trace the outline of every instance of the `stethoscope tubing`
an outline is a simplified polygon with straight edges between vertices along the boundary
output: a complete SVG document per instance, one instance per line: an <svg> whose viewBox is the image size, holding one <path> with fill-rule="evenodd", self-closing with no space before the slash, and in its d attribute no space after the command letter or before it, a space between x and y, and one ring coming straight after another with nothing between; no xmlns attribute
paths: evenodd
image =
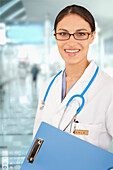
<svg viewBox="0 0 113 170"><path fill-rule="evenodd" d="M67 108L73 99L78 97L82 99L82 103L78 109L77 112L77 114L81 111L84 105L85 101L84 97L82 96L84 95L75 94L77 95L73 95L69 100L66 105Z"/></svg>
<svg viewBox="0 0 113 170"><path fill-rule="evenodd" d="M99 68L99 66L97 66L97 68L93 76L88 84L84 90L81 95L83 96L89 88L94 80L98 72Z"/></svg>
<svg viewBox="0 0 113 170"><path fill-rule="evenodd" d="M72 96L69 100L66 105L66 107L68 107L70 103L74 98L78 97L82 99L82 103L80 107L78 108L77 113L78 115L79 113L82 109L84 105L85 101L84 95L87 91L93 82L98 72L99 68L97 65L97 68L93 76L88 84L81 94L77 94Z"/></svg>
<svg viewBox="0 0 113 170"><path fill-rule="evenodd" d="M63 131L65 131L70 124L71 124L74 117L78 114L79 114L83 107L84 107L85 101L84 95L87 91L93 82L98 72L99 68L98 65L96 69L96 70L93 76L86 87L81 94L77 94L72 96L68 101L64 110L63 114L59 123L58 128L60 128L60 125L63 119L63 118L68 106L69 106L70 102L75 98L79 98L78 97L82 99L82 103L78 109L77 109L76 113L72 119L69 123L65 128ZM45 104L46 99L50 90L52 85L57 77L61 74L62 70L57 74L56 75L52 80L49 85L46 91L44 98L42 102L42 106L43 104L42 108L42 110Z"/></svg>
<svg viewBox="0 0 113 170"><path fill-rule="evenodd" d="M52 80L49 85L45 94L43 101L45 103L47 97L51 87L56 78L57 76L58 78L58 76L62 71L61 69L60 73L59 71L57 75L56 73L56 75Z"/></svg>

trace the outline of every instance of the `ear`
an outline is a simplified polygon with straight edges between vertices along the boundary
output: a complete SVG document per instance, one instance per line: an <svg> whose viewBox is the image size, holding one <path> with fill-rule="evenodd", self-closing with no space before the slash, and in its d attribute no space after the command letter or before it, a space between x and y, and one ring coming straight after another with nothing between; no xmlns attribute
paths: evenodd
<svg viewBox="0 0 113 170"><path fill-rule="evenodd" d="M95 38L96 31L94 31L91 35L90 40L90 44L92 44Z"/></svg>

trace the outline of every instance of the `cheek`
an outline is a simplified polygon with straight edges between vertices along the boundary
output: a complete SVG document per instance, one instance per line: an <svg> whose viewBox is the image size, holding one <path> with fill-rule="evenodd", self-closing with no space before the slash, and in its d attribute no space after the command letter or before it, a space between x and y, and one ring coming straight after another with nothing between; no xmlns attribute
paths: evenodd
<svg viewBox="0 0 113 170"><path fill-rule="evenodd" d="M88 42L87 42L82 45L85 50L88 50L89 48L90 43Z"/></svg>
<svg viewBox="0 0 113 170"><path fill-rule="evenodd" d="M57 45L59 52L62 52L63 50L64 44L63 43L59 41L58 43L57 41Z"/></svg>

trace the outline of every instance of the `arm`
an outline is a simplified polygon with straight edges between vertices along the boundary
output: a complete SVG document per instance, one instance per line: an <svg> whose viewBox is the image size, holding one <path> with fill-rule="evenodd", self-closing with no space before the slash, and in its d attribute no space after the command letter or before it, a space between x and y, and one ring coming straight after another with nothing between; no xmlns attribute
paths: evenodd
<svg viewBox="0 0 113 170"><path fill-rule="evenodd" d="M112 138L113 140L113 90L112 92L112 97L110 103L110 104L106 113L106 125L108 132Z"/></svg>
<svg viewBox="0 0 113 170"><path fill-rule="evenodd" d="M37 131L40 125L42 120L43 112L41 112L40 108L42 100L43 100L44 90L44 85L43 85L40 91L39 98L38 106L35 119L33 133L33 138L34 138Z"/></svg>

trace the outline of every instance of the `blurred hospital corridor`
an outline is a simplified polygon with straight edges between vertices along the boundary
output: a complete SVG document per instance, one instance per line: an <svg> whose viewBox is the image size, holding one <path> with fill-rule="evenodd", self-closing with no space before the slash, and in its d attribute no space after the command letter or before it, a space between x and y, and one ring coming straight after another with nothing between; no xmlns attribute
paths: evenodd
<svg viewBox="0 0 113 170"><path fill-rule="evenodd" d="M25 65L23 64L27 64L24 61L22 66L17 70L15 62L11 65L10 61L7 66L7 72L5 76L4 74L4 84L0 89L0 157L2 157L0 165L1 163L5 170L7 166L7 163L10 162L9 165L9 169L20 169L20 166L22 163L26 153L26 149L28 149L30 142L31 144L32 138L33 128L36 111L38 102L38 85L35 87L32 81L32 76L26 69ZM16 71L18 71L18 74L16 74Z"/></svg>
<svg viewBox="0 0 113 170"><path fill-rule="evenodd" d="M0 48L1 63L0 85L0 158L1 156L0 163L0 169L20 169L21 165L22 164L28 149L32 141L34 121L35 119L38 103L39 91L43 83L48 77L53 75L57 72L59 64L54 65L54 68L51 64L51 71L47 74L48 69L45 63L39 64L36 60L35 56L37 51L35 53L36 45L5 45ZM37 73L37 77L35 81L33 79L33 69L35 65L39 71ZM32 55L32 62L28 53L31 49Z"/></svg>
<svg viewBox="0 0 113 170"><path fill-rule="evenodd" d="M43 0L45 1L37 0L0 0L0 170L19 170L21 166L29 148L31 144L33 136L33 130L34 124L38 103L40 89L43 83L50 77L51 77L60 71L64 69L64 62L59 54L54 36L53 26L54 20L57 14L61 9L67 5L74 4L74 3L85 6L92 12L95 17L96 23L96 36L94 42L91 46L88 55L88 60L94 60L100 67L104 71L113 77L113 13L111 8L113 7L113 1L109 0L109 3L102 0L95 0L93 3L89 0L84 1L82 0L66 0L58 0L58 2L50 0ZM113 140L109 150L109 151L113 153Z"/></svg>

